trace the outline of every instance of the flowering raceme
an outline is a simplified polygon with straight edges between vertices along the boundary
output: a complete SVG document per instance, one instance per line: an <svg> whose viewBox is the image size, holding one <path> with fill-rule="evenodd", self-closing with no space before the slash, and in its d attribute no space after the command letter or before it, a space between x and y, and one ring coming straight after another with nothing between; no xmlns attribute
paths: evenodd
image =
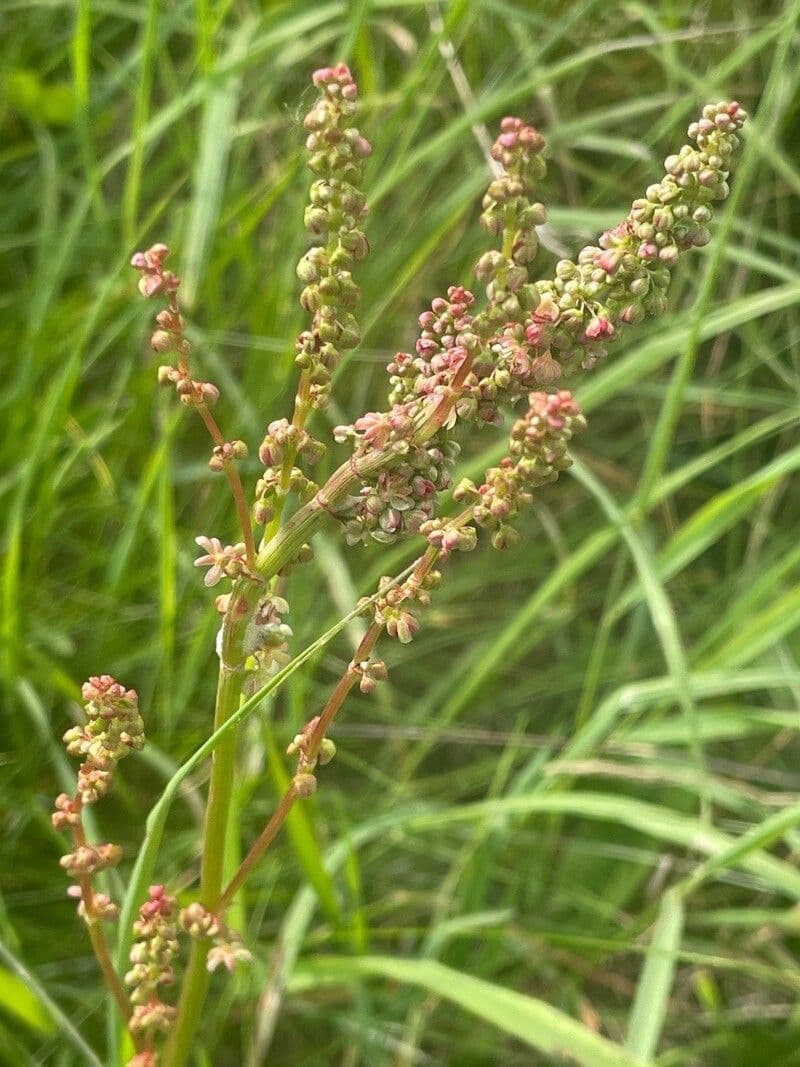
<svg viewBox="0 0 800 1067"><path fill-rule="evenodd" d="M261 472L249 497L238 469L249 452L243 440L225 437L212 412L220 389L194 376L176 274L164 268L169 249L160 243L132 257L143 297L162 301L150 347L167 361L158 369L159 382L173 386L183 404L196 410L211 436L210 470L226 476L240 533L227 545L217 536L198 535L205 586L228 583L216 602L222 621L218 642L219 680L213 727L218 730L292 658L284 577L312 557L311 539L324 523L340 524L348 544L419 538L420 554L403 574L383 577L376 592L358 605L371 622L325 705L288 744L297 763L287 791L233 876L225 884L222 863L236 764L236 732L221 735L214 751L203 835L199 892L182 908L163 886L152 886L136 921L125 990L112 967L104 941L92 934L97 958L137 1046L133 1064L182 1067L193 1045L211 970L249 960L250 952L224 918L237 893L283 825L294 804L315 793L318 770L336 755L327 732L354 685L368 695L387 677L386 663L375 655L381 635L409 643L421 630L420 614L443 579L439 567L455 552L471 551L485 529L498 550L520 540L515 523L536 492L570 466L569 443L587 424L563 379L603 358L625 327L664 310L671 270L683 252L707 243L713 203L728 195L728 174L745 113L737 103L710 104L688 130L691 143L666 159L664 177L633 204L627 217L543 281L529 277L546 211L535 195L546 170L543 135L519 118L505 117L491 154L498 167L483 199L480 223L498 245L482 254L474 269L483 297L455 284L420 314L412 351L397 351L388 364L387 406L334 429L333 439L350 453L322 486L314 480L314 469L326 447L307 430L308 418L329 401L335 367L360 342L358 268L368 253L364 167L371 145L353 124L358 89L349 69L343 64L314 72L316 99L304 120L311 184L304 221L312 243L296 268L309 321L295 342L299 375L292 417L271 419L257 451ZM72 832L75 848L61 863L80 884L73 890L92 931L117 911L112 901L92 888L91 875L119 861L117 845L90 845L81 825L81 809L108 793L119 760L144 743L136 694L103 675L83 687L88 722L67 732L68 751L82 759L76 795L57 798L54 826ZM510 410L515 410L505 457L477 483L462 479L448 499L460 449L458 435L503 424ZM175 979L179 930L192 946L176 1005L164 1003L160 990Z"/></svg>

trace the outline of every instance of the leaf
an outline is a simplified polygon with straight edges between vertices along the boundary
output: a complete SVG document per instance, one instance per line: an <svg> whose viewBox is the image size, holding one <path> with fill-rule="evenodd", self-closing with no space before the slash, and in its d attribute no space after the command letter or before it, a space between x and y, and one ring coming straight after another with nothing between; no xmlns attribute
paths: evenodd
<svg viewBox="0 0 800 1067"><path fill-rule="evenodd" d="M800 874L793 865L764 852L762 848L788 829L800 823L800 804L760 824L738 840L702 823L699 819L680 814L660 805L628 797L591 792L532 792L420 814L407 814L399 820L409 829L433 829L463 821L470 822L506 815L557 813L622 825L644 835L710 856L709 864L697 869L709 874L727 867L739 867L760 878L769 886L795 900L800 900ZM761 836L764 826L766 837Z"/></svg>
<svg viewBox="0 0 800 1067"><path fill-rule="evenodd" d="M676 957L680 948L684 919L683 905L680 896L673 891L669 891L663 897L653 935L642 970L630 1014L626 1046L635 1054L647 1060L655 1054L666 1016L676 968Z"/></svg>
<svg viewBox="0 0 800 1067"><path fill-rule="evenodd" d="M51 1019L45 1011L39 998L21 978L4 968L0 968L0 1007L32 1029L45 1033L52 1033L55 1028Z"/></svg>
<svg viewBox="0 0 800 1067"><path fill-rule="evenodd" d="M593 493L608 519L616 523L637 569L640 584L647 603L653 627L660 643L664 660L674 682L675 692L685 718L695 771L700 783L701 807L706 811L706 770L696 710L688 679L689 669L682 639L673 607L659 576L652 554L638 533L597 479L579 462L575 461L573 466L576 479Z"/></svg>
<svg viewBox="0 0 800 1067"><path fill-rule="evenodd" d="M11 951L4 943L0 940L0 957L9 969L0 968L0 1003L24 1022L30 1021L32 1027L42 1033L53 1033L57 1027L60 1033L81 1053L84 1062L94 1067L102 1067L101 1062L84 1040L69 1018L49 996L37 978ZM22 1014L19 1009L21 1003L25 1005Z"/></svg>
<svg viewBox="0 0 800 1067"><path fill-rule="evenodd" d="M192 306L196 297L211 239L217 222L224 188L231 145L235 130L235 119L241 88L241 61L246 56L256 25L255 20L247 20L239 28L225 57L225 63L233 66L233 72L213 83L205 107L193 183L193 197L187 233L182 288L183 299L187 308Z"/></svg>
<svg viewBox="0 0 800 1067"><path fill-rule="evenodd" d="M458 1006L545 1054L586 1067L646 1067L648 1061L602 1037L564 1013L540 1000L468 975L431 960L411 960L374 956L352 958L323 957L299 966L290 988L309 988L321 982L354 980L363 977L376 976L417 986Z"/></svg>

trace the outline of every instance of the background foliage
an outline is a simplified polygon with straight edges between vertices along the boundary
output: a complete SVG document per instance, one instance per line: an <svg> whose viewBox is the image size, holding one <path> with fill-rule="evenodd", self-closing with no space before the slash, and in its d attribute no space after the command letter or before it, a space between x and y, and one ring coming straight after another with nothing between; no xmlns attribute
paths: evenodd
<svg viewBox="0 0 800 1067"><path fill-rule="evenodd" d="M484 240L475 222L487 169L479 139L508 111L534 121L549 138L549 231L540 271L624 214L707 99L736 96L752 114L731 200L717 218L713 245L680 265L669 319L629 334L578 390L591 419L573 474L541 494L519 549L456 559L414 645L391 649L391 680L376 697L352 700L336 733L340 754L251 885L236 920L258 950L256 967L235 986L219 981L197 1064L306 1064L551 1064L537 1001L505 998L503 988L547 1002L646 1060L668 1067L800 1065L798 994L800 607L797 486L800 289L797 3L459 0L442 8L410 0L340 2L5 0L0 74L2 285L2 646L6 709L2 726L0 1060L9 1064L90 1062L69 1040L73 1022L106 1062L103 1000L92 959L56 862L62 845L49 826L50 798L70 771L58 745L84 676L108 670L139 688L152 746L123 768L114 800L102 806L103 833L136 855L146 815L170 775L209 732L216 618L191 563L196 533L233 535L224 487L208 476L203 432L156 388L143 307L127 262L133 248L162 239L175 248L199 360L223 387L221 419L231 433L257 443L267 420L288 411L293 386L292 340L301 323L295 276L306 187L300 123L310 69L337 57L351 61L363 88L362 126L376 146L369 170L371 257L361 272L368 318L365 345L343 367L332 422L382 402L387 358L411 342L417 312L451 282L468 280ZM240 823L245 841L259 829L285 773L281 749L319 704L352 650L353 625L290 681L243 730ZM382 549L346 550L334 535L290 585L297 649L310 643L388 568ZM189 884L199 798L190 788L175 799L159 861L159 877ZM500 438L488 433L464 459L464 473L485 466ZM415 550L391 553L397 570Z"/></svg>

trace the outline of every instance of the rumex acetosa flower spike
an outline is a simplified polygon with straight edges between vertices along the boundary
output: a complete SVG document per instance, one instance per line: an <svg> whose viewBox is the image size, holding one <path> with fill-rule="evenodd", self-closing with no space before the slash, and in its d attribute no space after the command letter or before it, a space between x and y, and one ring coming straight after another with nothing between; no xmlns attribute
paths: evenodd
<svg viewBox="0 0 800 1067"><path fill-rule="evenodd" d="M270 522L285 496L295 491L302 501L310 499L317 487L293 461L303 461L310 466L317 463L325 453L325 446L313 437L303 428L284 418L270 422L259 449L259 458L265 468L256 486L254 516L257 525L265 525Z"/></svg>
<svg viewBox="0 0 800 1067"><path fill-rule="evenodd" d="M360 329L354 313L360 298L360 291L353 278L352 269L370 250L362 228L367 212L366 199L362 190L364 160L371 152L371 145L350 122L356 110L357 87L348 67L342 64L317 70L312 77L320 95L303 122L307 132L308 166L317 177L310 188L310 202L305 213L305 224L315 244L300 260L296 273L304 285L300 299L302 306L313 315L311 327L300 335L297 344L297 362L308 374L310 381L310 402L317 407L325 407L330 391L331 374L342 352L357 346L360 341Z"/></svg>
<svg viewBox="0 0 800 1067"><path fill-rule="evenodd" d="M142 748L144 744L144 727L138 704L138 696L135 690L126 688L109 675L91 677L81 688L87 720L85 725L72 727L63 735L68 754L83 758L78 777L78 797L81 804L92 804L109 791L117 764L131 752ZM62 823L65 812L63 806L58 817Z"/></svg>
<svg viewBox="0 0 800 1067"><path fill-rule="evenodd" d="M174 1020L175 1008L161 1000L160 987L174 983L173 964L179 950L175 917L177 908L175 898L167 893L163 884L149 887L148 898L141 906L133 928L136 939L130 951L131 968L123 978L130 991L130 1000L134 1007L129 1026L132 1033L153 1038L155 1034L168 1032Z"/></svg>
<svg viewBox="0 0 800 1067"><path fill-rule="evenodd" d="M127 688L109 675L92 676L81 688L87 723L70 728L63 737L68 753L81 758L75 795L58 794L51 818L55 830L70 832L74 849L60 858L59 863L65 872L79 883L70 887L68 894L78 900L78 914L89 924L116 919L119 909L107 894L96 891L92 883L93 875L118 865L123 851L116 843L95 844L87 841L82 816L83 807L95 803L109 792L119 760L144 746L144 731L136 690ZM93 941L98 961L102 961L104 938L96 930Z"/></svg>
<svg viewBox="0 0 800 1067"><path fill-rule="evenodd" d="M479 320L479 329L484 337L518 317L524 305L519 301L523 287L528 281L528 264L532 262L538 250L536 227L545 223L546 213L543 205L533 199L535 188L547 172L542 154L545 142L539 131L519 118L508 116L501 121L501 131L491 150L492 157L503 169L492 181L484 197L480 222L491 235L504 235L503 249L486 252L478 262L475 269L476 276L485 284L489 303Z"/></svg>
<svg viewBox="0 0 800 1067"><path fill-rule="evenodd" d="M509 526L509 520L515 517L521 508L531 502L533 489L555 480L572 464L566 448L573 435L585 429L586 421L570 391L561 390L553 393L535 392L530 394L527 413L513 424L509 445L509 453L498 466L487 470L484 482L478 487L465 478L454 492L455 499L472 504L472 516L477 524L493 531L492 542L496 548L504 548L518 540L518 534Z"/></svg>
<svg viewBox="0 0 800 1067"><path fill-rule="evenodd" d="M160 355L174 354L177 365L161 365L158 370L158 382L163 385L174 385L181 402L189 406L202 407L219 399L219 390L213 383L196 380L191 377L188 363L191 346L185 334L185 323L177 302L177 294L180 284L179 275L164 269L164 262L169 254L168 245L158 243L143 252L136 252L131 259L131 266L140 272L139 291L146 299L160 294L166 297L168 303L156 316L157 327L151 336L150 342L152 350ZM231 442L232 446L237 446L241 442Z"/></svg>
<svg viewBox="0 0 800 1067"><path fill-rule="evenodd" d="M739 104L722 102L704 107L701 119L689 126L690 143L666 159L664 178L649 187L644 197L635 200L626 219L600 236L597 246L586 246L575 261L563 260L556 265L555 278L534 284L537 300L525 324L525 339L533 359L550 359L567 372L590 367L607 353L607 345L615 339L620 328L664 311L671 272L683 251L709 243L713 203L726 199L732 156L739 143L737 133L748 117Z"/></svg>

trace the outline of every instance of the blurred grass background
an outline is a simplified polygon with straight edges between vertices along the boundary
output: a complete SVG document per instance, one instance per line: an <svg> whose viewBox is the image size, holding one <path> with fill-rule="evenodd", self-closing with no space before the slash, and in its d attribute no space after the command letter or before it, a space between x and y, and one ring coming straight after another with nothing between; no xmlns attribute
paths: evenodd
<svg viewBox="0 0 800 1067"><path fill-rule="evenodd" d="M466 282L486 240L475 222L488 171L480 140L509 111L534 121L549 139L547 246L536 265L542 273L626 213L706 100L737 97L752 114L728 206L717 215L714 243L679 266L669 318L628 333L578 389L591 421L572 474L541 493L517 550L455 559L417 642L388 649L391 677L377 697L352 699L335 734L340 750L320 789L259 870L236 917L257 955L253 970L215 987L196 1064L513 1065L561 1062L524 1037L537 1018L491 997L494 986L540 999L662 1067L800 1065L800 880L798 435L800 290L797 3L460 0L441 6L409 0L267 3L250 0L6 0L0 13L2 452L2 630L0 1063L91 1063L69 1036L74 1023L105 1064L104 995L57 862L64 846L49 824L51 798L73 775L60 746L83 677L108 670L140 690L151 747L123 768L114 797L97 812L103 835L136 854L146 815L175 767L208 735L216 670L214 609L192 566L195 534L234 536L225 488L208 475L203 430L158 391L147 341L150 308L136 297L130 252L159 239L173 246L199 363L222 387L221 424L255 447L268 420L291 411L293 339L302 323L293 268L304 246L301 216L309 181L301 150L310 70L346 58L362 84L361 126L376 146L369 167L371 256L360 271L367 327L363 346L343 367L331 422L383 403L387 359L412 343L416 314L450 283ZM351 656L352 626L244 727L238 809L245 842L261 827L285 772L281 752ZM289 586L296 648L309 644L390 567L381 548L347 550L330 534ZM186 790L172 806L158 877L186 886L194 873L199 794ZM465 474L494 458L500 436L489 433L464 451ZM415 549L389 552L397 570ZM48 997L66 1017L54 1024Z"/></svg>

